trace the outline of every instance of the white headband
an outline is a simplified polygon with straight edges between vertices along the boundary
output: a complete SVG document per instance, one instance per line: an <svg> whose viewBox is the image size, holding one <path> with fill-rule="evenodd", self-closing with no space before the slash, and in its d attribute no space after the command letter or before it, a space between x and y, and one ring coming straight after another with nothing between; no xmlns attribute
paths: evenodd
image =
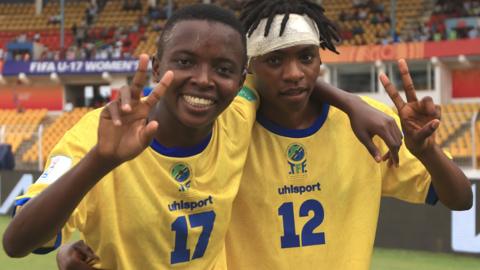
<svg viewBox="0 0 480 270"><path fill-rule="evenodd" d="M290 14L289 18L282 36L279 36L281 27L281 23L285 15L286 14L281 14L275 16L270 28L269 34L265 37L264 34L267 18L261 20L258 26L249 38L247 35L247 53L249 58L266 54L273 51L299 45L315 45L319 46L320 42L320 35L316 23L309 17L305 15L294 14Z"/></svg>

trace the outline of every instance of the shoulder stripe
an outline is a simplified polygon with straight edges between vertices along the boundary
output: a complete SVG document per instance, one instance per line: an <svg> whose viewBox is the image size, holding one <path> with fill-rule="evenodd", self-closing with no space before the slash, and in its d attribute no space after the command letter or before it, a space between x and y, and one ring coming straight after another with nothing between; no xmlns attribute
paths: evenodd
<svg viewBox="0 0 480 270"><path fill-rule="evenodd" d="M241 90L238 92L237 96L242 97L249 101L256 101L257 99L257 95L256 97L255 91L245 86L243 86Z"/></svg>

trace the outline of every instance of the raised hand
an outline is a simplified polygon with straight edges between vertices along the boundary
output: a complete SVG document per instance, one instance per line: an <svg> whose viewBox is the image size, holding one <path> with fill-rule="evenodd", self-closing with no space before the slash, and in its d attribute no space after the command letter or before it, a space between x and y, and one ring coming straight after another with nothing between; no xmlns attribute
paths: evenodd
<svg viewBox="0 0 480 270"><path fill-rule="evenodd" d="M92 265L100 259L95 255L92 249L88 246L80 239L79 241L69 244L62 245L59 250L56 257L58 268L61 270L95 270Z"/></svg>
<svg viewBox="0 0 480 270"><path fill-rule="evenodd" d="M396 88L385 74L380 74L380 79L388 94L397 108L401 122L402 127L405 137L405 143L410 152L416 156L423 154L427 150L432 149L435 144L435 133L440 123L440 107L435 105L431 97L426 97L418 101L412 79L409 72L408 67L404 59L399 59L398 64L407 100L406 103L399 94Z"/></svg>
<svg viewBox="0 0 480 270"><path fill-rule="evenodd" d="M168 71L153 90L147 98L141 100L141 94L147 79L147 70L149 59L148 55L142 54L139 59L139 64L131 85L122 88L120 94L120 99L111 102L101 111L98 133L98 142L96 148L99 155L118 164L134 158L144 150L149 144L153 138L158 126L156 121L146 122L150 111L163 95L173 80L173 72Z"/></svg>

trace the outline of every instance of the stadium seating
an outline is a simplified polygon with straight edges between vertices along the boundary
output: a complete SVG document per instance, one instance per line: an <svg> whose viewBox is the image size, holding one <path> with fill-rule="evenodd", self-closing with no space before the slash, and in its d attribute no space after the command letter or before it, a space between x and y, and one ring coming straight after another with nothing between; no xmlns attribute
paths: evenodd
<svg viewBox="0 0 480 270"><path fill-rule="evenodd" d="M121 27L131 26L138 22L140 17L145 11L147 6L146 1L142 1L142 9L136 10L123 10L122 1L108 1L95 24L96 27L116 27L123 26Z"/></svg>
<svg viewBox="0 0 480 270"><path fill-rule="evenodd" d="M390 23L390 0L375 0L366 6L356 6L352 0L323 0L322 4L325 8L327 17L338 24L340 33L343 38L342 45L357 45L391 43L396 41L391 38ZM27 34L30 40L35 33L40 33L40 43L55 51L59 49L59 23L54 21L58 18L60 7L58 1L47 1L41 15L35 15L35 5L24 1L0 1L0 48L4 48L5 44L21 33ZM148 16L147 7L147 0L140 0L141 8L125 10L123 6L123 1L117 0L109 0L99 12L91 27L96 29L113 28L121 27L126 28L141 24L142 17ZM421 19L422 15L427 16L425 11L430 7L425 3L434 1L397 0L396 15L396 34L411 40L415 27L424 23ZM74 0L65 2L65 30L66 36L65 43L67 48L74 42L70 30L74 24L80 25L85 21L86 15L85 11L89 4L89 1ZM159 22L151 21L141 26L142 32L144 27L148 28L147 33L140 32L136 35L129 36L132 45L128 55L137 55L141 52L153 53L158 31L153 31L152 27ZM175 9L191 4L201 2L201 0L175 0ZM168 0L160 0L158 4L163 7ZM454 16L451 14L441 14L442 18ZM439 16L438 14L433 14L430 21Z"/></svg>
<svg viewBox="0 0 480 270"><path fill-rule="evenodd" d="M442 105L442 124L439 128L437 138L437 142L441 145L445 143L451 136L453 136L458 129L465 125L468 125L472 116L474 112L479 111L480 107L480 104L454 104Z"/></svg>
<svg viewBox="0 0 480 270"><path fill-rule="evenodd" d="M469 0L461 0L453 1L437 0L435 4L432 8L433 12L429 19L425 24L431 33L431 39L438 41L439 40L451 40L471 38L476 38L480 37L478 31L480 26L475 21L475 17L480 16L480 2ZM446 21L449 19L460 19L455 23L455 27L452 27L453 22L451 22L449 27ZM471 24L467 24L465 19L470 17L473 19Z"/></svg>
<svg viewBox="0 0 480 270"><path fill-rule="evenodd" d="M437 142L443 147L451 153L454 158L466 158L470 156L471 148L470 120L474 112L480 111L480 103L468 103L464 104L454 104L442 105L442 121L437 136ZM53 147L68 129L72 126L86 113L92 109L84 108L77 108L70 112L64 113L60 116L50 125L45 130L42 137L42 146L43 160L45 161L49 153ZM14 146L15 151L23 140L31 139L32 131L35 131L41 120L45 118L46 110L42 110L41 112L28 110L29 117L17 116L15 117L6 117L7 113L10 115L16 115L17 113L13 111L5 111L0 111L0 124L5 123L5 118L13 119L14 118L18 121L29 121L37 124L29 128L29 132L25 133L31 135L19 136L11 136L6 140ZM22 161L28 163L38 162L38 141L22 155ZM480 156L480 122L477 122L477 155ZM37 120L33 121L33 115L35 115Z"/></svg>
<svg viewBox="0 0 480 270"><path fill-rule="evenodd" d="M390 0L378 0L374 2L379 5L378 11L372 7L365 7L359 8L354 6L351 0L324 0L323 4L327 10L326 15L338 24L343 40L343 44L348 45L376 44L381 43L390 35ZM20 33L26 33L30 40L34 34L38 32L41 38L40 42L52 50L59 50L59 24L50 22L59 12L59 3L55 1L48 1L41 15L35 15L34 5L24 3L14 4L8 3L0 4L0 33L0 47L4 47L7 42ZM100 12L98 18L92 23L92 28L102 29L106 28L131 27L139 24L142 16L147 16L147 0L141 0L142 8L137 10L123 10L122 1L109 0ZM85 20L85 10L88 6L88 1L68 1L65 7L66 48L73 42L70 29L74 24L79 25ZM159 22L153 21L147 24L148 31L142 41L143 31L128 38L132 43L132 48L137 48L132 54L137 55L142 52L154 53L155 43L159 33L151 28ZM398 0L396 32L401 33L407 21L417 16L422 10L422 1L406 0ZM197 0L178 0L174 2L177 9L187 5L202 2ZM383 14L384 18L376 22L378 14ZM341 19L342 14L348 16L348 19ZM359 13L365 14L359 19ZM45 30L57 30L52 33ZM161 1L161 5L167 1Z"/></svg>
<svg viewBox="0 0 480 270"><path fill-rule="evenodd" d="M384 38L389 37L390 33L390 0L377 0L373 2L379 6L359 7L354 7L353 1L349 0L324 0L322 3L326 10L326 16L333 21L338 23L343 39L343 45L350 45L380 44ZM396 32L401 33L406 25L407 21L412 19L419 15L422 10L422 1L410 0L397 0L398 3L396 12L397 16L396 27ZM379 20L378 14L385 16L384 20ZM364 16L362 20L358 17L362 12Z"/></svg>
<svg viewBox="0 0 480 270"><path fill-rule="evenodd" d="M36 41L46 46L49 50L54 51L60 50L60 25L59 21L60 5L57 1L48 1L40 15L35 15L35 9L33 4L25 3L12 4L12 3L0 3L0 48L5 48L7 43L13 41L20 35L25 35L26 39L30 41L34 40L37 33L40 39ZM130 27L138 23L141 16L145 15L146 5L146 0L141 1L143 5L141 10L130 10L126 11L122 10L122 1L108 1L106 5L96 21L94 21L90 28L89 32L98 32L106 28L111 28L112 31L119 27ZM83 25L85 21L85 11L88 6L89 1L66 1L65 6L65 49L73 44L74 38L71 30L74 25L79 26ZM135 49L143 32L143 28L138 33L129 35L128 39L131 43L130 47Z"/></svg>
<svg viewBox="0 0 480 270"><path fill-rule="evenodd" d="M134 52L134 56L138 56L142 53L146 53L150 55L153 55L157 50L157 41L160 34L160 32L153 30L152 27L148 27L146 34L145 32L146 39L142 41L140 41Z"/></svg>
<svg viewBox="0 0 480 270"><path fill-rule="evenodd" d="M466 103L464 104L450 104L442 106L442 120L437 137L437 142L450 152L454 158L460 159L470 157L472 152L471 121L472 118L475 112L480 112L480 104L476 103ZM480 156L480 122L476 121L476 152L477 156Z"/></svg>
<svg viewBox="0 0 480 270"><path fill-rule="evenodd" d="M32 139L33 134L37 132L39 124L40 124L47 114L47 109L36 109L34 110L26 110L20 113L15 110L0 110L0 129L3 125L5 128L5 134L4 143L12 145L12 152L15 153L24 141Z"/></svg>
<svg viewBox="0 0 480 270"><path fill-rule="evenodd" d="M9 3L0 3L0 31L2 32L6 31L17 32L23 31L24 32L54 29L60 29L60 24L52 22L53 16L59 16L60 5L58 1L48 1L44 8L43 12L39 15L35 15L35 8L34 4L22 3L15 4ZM88 5L88 1L65 1L65 27L68 29L75 23L79 24L83 19L85 9Z"/></svg>
<svg viewBox="0 0 480 270"><path fill-rule="evenodd" d="M36 15L34 5L30 3L0 3L0 48L5 48L7 43L13 41L17 37L24 34L27 40L34 40L36 33L41 37L37 41L52 50L58 50L60 47L60 24L53 20L58 18L60 8L58 1L48 1L41 15ZM74 41L70 30L73 24L80 24L84 18L84 11L88 3L84 1L67 1L65 4L65 46L68 47Z"/></svg>
<svg viewBox="0 0 480 270"><path fill-rule="evenodd" d="M64 113L59 117L49 126L45 130L41 139L42 156L44 163L48 156L54 145L58 142L65 132L69 129L86 113L92 109L89 108L75 108L73 111ZM38 162L39 155L38 151L39 147L38 141L32 145L30 149L23 154L22 158L22 162L31 163Z"/></svg>
<svg viewBox="0 0 480 270"><path fill-rule="evenodd" d="M472 141L472 137L470 129L465 130L461 136L459 137L447 148L451 153L454 158L464 159L467 158L471 158L473 151L478 159L480 156L480 124L478 121L475 126L475 149L473 149Z"/></svg>

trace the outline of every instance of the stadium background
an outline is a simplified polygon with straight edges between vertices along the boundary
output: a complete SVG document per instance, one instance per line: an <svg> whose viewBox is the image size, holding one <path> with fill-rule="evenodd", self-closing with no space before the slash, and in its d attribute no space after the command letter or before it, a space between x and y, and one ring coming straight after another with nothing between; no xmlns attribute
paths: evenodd
<svg viewBox="0 0 480 270"><path fill-rule="evenodd" d="M479 205L480 157L480 86L480 0L322 0L328 17L336 22L343 40L339 46L340 56L321 51L323 63L321 70L325 80L345 90L369 96L393 106L378 79L379 72L386 72L398 86L402 86L395 59L407 58L419 97L430 95L435 102L442 105L442 123L437 135L437 142L449 152L471 180L475 199L473 209L465 212L452 212L441 206L413 206L393 200L383 199L372 269L480 269L480 216L476 211ZM68 128L91 109L103 105L118 94L118 89L130 81L136 66L136 57L143 52L151 54L155 53L157 40L166 19L173 10L196 2L210 2L238 11L242 0L129 0L67 0L63 1L43 0L0 0L0 144L0 229L2 233L9 219L14 197L22 193L37 177L50 150ZM54 269L54 256L32 256L22 260L8 259L2 250L0 254L0 269Z"/></svg>

